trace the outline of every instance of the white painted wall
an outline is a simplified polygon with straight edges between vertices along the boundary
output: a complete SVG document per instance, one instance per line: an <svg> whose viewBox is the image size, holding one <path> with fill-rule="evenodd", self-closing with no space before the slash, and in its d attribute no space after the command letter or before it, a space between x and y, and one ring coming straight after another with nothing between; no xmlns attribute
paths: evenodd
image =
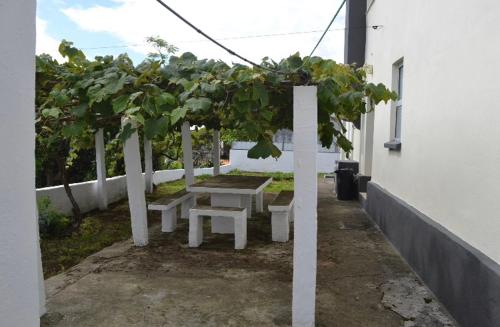
<svg viewBox="0 0 500 327"><path fill-rule="evenodd" d="M39 283L38 266L39 260L35 197L35 160L34 156L35 144L34 111L35 83L35 23L36 1L2 0L0 4L0 77L0 195L0 326L29 327L39 325Z"/></svg>
<svg viewBox="0 0 500 327"><path fill-rule="evenodd" d="M272 158L260 159L251 159L247 157L247 150L236 150L230 149L230 161L232 169L236 169L244 171L261 172L294 172L294 158L293 151L283 151L281 156L277 159ZM335 162L340 159L340 154L331 152L318 152L316 158L318 173L329 173L335 171Z"/></svg>
<svg viewBox="0 0 500 327"><path fill-rule="evenodd" d="M366 63L374 66L372 80L391 86L392 64L404 56L405 71L402 122L402 152L391 152L383 147L383 143L389 140L390 122L390 106L379 105L375 113L373 151L372 180L424 213L500 264L500 113L498 101L500 86L498 79L500 75L500 25L497 20L500 15L500 2L496 0L485 0L472 2L451 0L431 1L379 0L374 2L367 15L367 25L384 25L376 30L367 29Z"/></svg>
<svg viewBox="0 0 500 327"><path fill-rule="evenodd" d="M81 208L82 212L87 212L99 208L97 180L85 182L70 184L74 196ZM72 215L71 204L66 195L63 186L53 186L55 187L40 188L36 190L36 195L37 199L48 197L51 201L54 208L67 215ZM106 178L106 188L109 204L118 201L127 197L127 188L125 176ZM172 170L167 170L155 171L153 174L153 183L156 185L170 181L181 179L184 174L184 169L176 169ZM211 175L214 168L197 168L194 170L195 176L206 175ZM227 173L232 170L231 165L223 165L221 168L221 173Z"/></svg>

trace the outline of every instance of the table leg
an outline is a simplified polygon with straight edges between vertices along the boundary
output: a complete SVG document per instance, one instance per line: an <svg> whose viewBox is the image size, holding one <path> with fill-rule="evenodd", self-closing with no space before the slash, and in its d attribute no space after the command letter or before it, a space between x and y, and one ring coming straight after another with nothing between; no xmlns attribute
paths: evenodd
<svg viewBox="0 0 500 327"><path fill-rule="evenodd" d="M237 207L242 208L247 206L244 200L244 196L237 194L231 194L211 193L211 206L216 207ZM234 218L215 216L211 220L211 227L212 233L229 234L234 234Z"/></svg>

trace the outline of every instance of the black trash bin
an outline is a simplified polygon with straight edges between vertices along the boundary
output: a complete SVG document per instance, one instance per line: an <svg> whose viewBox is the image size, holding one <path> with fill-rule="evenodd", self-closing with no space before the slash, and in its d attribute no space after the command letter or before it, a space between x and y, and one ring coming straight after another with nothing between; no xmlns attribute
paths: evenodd
<svg viewBox="0 0 500 327"><path fill-rule="evenodd" d="M344 168L343 169L339 169L335 171L336 175L336 192L338 200L355 200L355 189L356 189L354 181L354 172L352 169Z"/></svg>

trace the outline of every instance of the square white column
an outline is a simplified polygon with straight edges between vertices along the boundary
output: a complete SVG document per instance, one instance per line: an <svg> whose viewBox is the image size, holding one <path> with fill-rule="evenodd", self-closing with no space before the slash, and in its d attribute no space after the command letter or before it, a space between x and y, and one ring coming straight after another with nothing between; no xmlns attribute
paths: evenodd
<svg viewBox="0 0 500 327"><path fill-rule="evenodd" d="M132 233L135 246L144 246L148 244L148 233L147 216L144 179L142 173L138 133L136 131L126 140L124 146L123 145L126 176L129 205L131 215ZM131 121L123 118L122 125L125 125Z"/></svg>
<svg viewBox="0 0 500 327"><path fill-rule="evenodd" d="M144 152L145 174L145 191L148 193L153 193L153 173L152 152L152 142L145 137L144 138Z"/></svg>
<svg viewBox="0 0 500 327"><path fill-rule="evenodd" d="M194 182L194 172L192 152L192 143L190 126L189 122L184 122L181 128L182 145L183 151L183 160L185 175L186 186L191 186Z"/></svg>
<svg viewBox="0 0 500 327"><path fill-rule="evenodd" d="M0 47L0 121L2 125L0 129L0 304L0 326L38 326L40 309L39 276L39 263L35 184L35 102L35 34L36 0L1 0L0 5L0 39L3 43Z"/></svg>
<svg viewBox="0 0 500 327"><path fill-rule="evenodd" d="M95 135L96 164L97 180L97 200L100 211L107 209L108 203L107 191L106 176L105 148L104 139L104 133L102 128L97 131Z"/></svg>
<svg viewBox="0 0 500 327"><path fill-rule="evenodd" d="M317 255L317 168L316 164L317 152L317 86L296 86L293 90L293 100L294 152L294 195L295 201L293 274L292 323L294 327L311 327L315 325L315 306Z"/></svg>
<svg viewBox="0 0 500 327"><path fill-rule="evenodd" d="M213 150L212 154L213 168L213 175L216 176L220 174L220 131L218 130L214 130L213 133Z"/></svg>

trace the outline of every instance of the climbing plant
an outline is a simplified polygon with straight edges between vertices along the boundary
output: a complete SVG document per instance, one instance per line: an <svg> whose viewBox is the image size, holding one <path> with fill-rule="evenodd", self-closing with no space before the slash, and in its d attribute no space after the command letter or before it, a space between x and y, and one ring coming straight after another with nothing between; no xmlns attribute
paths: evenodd
<svg viewBox="0 0 500 327"><path fill-rule="evenodd" d="M160 50L160 55L152 55L135 67L126 54L114 58L109 56L89 60L69 42L63 41L60 47L60 53L68 59L66 63L58 64L47 56L38 57L38 70L50 78L37 80L41 92L37 92L42 115L53 119L61 125L64 136L83 136L99 128L110 125L117 126L124 117L130 120L122 126L118 136L122 141L128 138L135 129L142 128L146 137L150 139L160 139L170 132L178 130L183 121L188 120L192 125L205 126L211 129L232 129L241 131L258 143L248 154L254 158L276 157L281 154L272 144L272 133L281 128L293 129L292 106L292 85L318 85L318 132L323 146L329 147L335 139L339 146L348 152L353 148L345 136L344 121L355 121L367 110L366 101L376 103L393 99L396 95L381 84L367 83L364 69L352 66L339 64L334 61L317 57L303 58L297 53L277 63L267 58L261 63L264 69L237 64L230 66L221 61L200 59L190 53L174 56L175 48L161 40L152 38L160 49L167 49L168 56Z"/></svg>
<svg viewBox="0 0 500 327"><path fill-rule="evenodd" d="M240 64L228 65L221 61L209 59L199 59L189 52L175 57L175 47L158 38L148 38L157 50L136 67L125 53L116 57L100 55L91 61L69 41L63 41L59 48L61 55L66 58L65 62L59 63L47 55L37 56L36 100L37 112L37 147L45 154L55 158L61 172L63 182L74 207L75 216L79 217L79 209L69 189L68 179L63 176L78 150L92 146L94 133L100 128L117 131L115 138L123 142L138 129L150 140L163 141L167 135L178 133L183 122L188 120L191 125L204 126L210 129L233 131L257 142L247 155L252 158L280 157L281 151L273 145L272 136L277 130L284 128L293 129L293 85L316 85L318 89L318 134L323 146L330 147L334 141L346 152L352 151L352 145L344 135L346 131L344 121L356 121L367 110L366 101L374 104L395 99L395 94L381 84L367 83L364 69L317 57L302 57L297 53L278 62L265 57L260 67L250 67Z"/></svg>

